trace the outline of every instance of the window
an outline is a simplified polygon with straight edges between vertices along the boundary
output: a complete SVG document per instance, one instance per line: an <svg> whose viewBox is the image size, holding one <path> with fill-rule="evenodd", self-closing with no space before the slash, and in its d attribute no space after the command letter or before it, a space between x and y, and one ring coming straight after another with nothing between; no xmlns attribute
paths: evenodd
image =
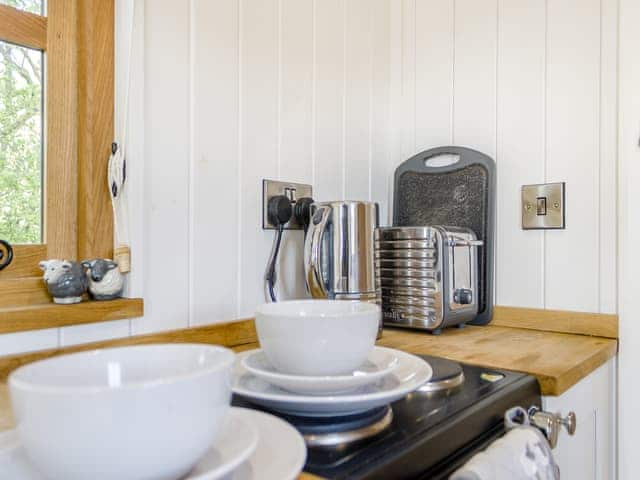
<svg viewBox="0 0 640 480"><path fill-rule="evenodd" d="M21 10L32 13L37 14L43 15L45 6L44 4L44 0L0 0L0 4L4 4L15 8Z"/></svg>
<svg viewBox="0 0 640 480"><path fill-rule="evenodd" d="M13 244L37 244L42 242L42 90L42 52L0 41L0 231L3 239Z"/></svg>
<svg viewBox="0 0 640 480"><path fill-rule="evenodd" d="M14 259L10 266L0 272L0 309L48 302L37 261L47 258L81 259L112 256L113 237L110 199L106 179L106 168L113 139L113 62L114 0L46 0L0 0L0 238L14 244Z"/></svg>

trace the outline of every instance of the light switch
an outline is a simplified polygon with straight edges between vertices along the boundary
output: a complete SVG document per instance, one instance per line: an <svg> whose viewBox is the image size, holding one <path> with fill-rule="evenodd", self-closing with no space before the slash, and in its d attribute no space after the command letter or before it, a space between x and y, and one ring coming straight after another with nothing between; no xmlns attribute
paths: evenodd
<svg viewBox="0 0 640 480"><path fill-rule="evenodd" d="M530 185L522 186L522 228L526 230L529 229L565 229L565 182L554 183Z"/></svg>

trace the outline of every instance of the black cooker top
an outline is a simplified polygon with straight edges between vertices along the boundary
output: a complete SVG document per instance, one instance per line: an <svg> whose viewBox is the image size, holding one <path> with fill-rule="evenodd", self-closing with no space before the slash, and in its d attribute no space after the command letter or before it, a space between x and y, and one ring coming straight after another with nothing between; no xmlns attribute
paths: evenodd
<svg viewBox="0 0 640 480"><path fill-rule="evenodd" d="M445 478L473 454L504 432L503 417L506 410L517 405L527 408L533 405L540 406L540 390L534 376L461 364L430 356L421 356L434 367L434 378L449 380L463 376L462 381L451 382L452 387L437 391L427 385L392 404L392 420L386 428L372 437L360 441L329 447L309 447L305 471L330 479L362 479ZM314 420L296 419L274 412L270 412L289 421L304 434L306 429L331 430L331 422L323 418L321 427L314 425ZM259 408L235 396L232 404L239 406ZM344 429L343 420L336 419L336 429ZM371 413L371 418L379 419L383 411ZM358 421L356 426L361 429L364 416Z"/></svg>

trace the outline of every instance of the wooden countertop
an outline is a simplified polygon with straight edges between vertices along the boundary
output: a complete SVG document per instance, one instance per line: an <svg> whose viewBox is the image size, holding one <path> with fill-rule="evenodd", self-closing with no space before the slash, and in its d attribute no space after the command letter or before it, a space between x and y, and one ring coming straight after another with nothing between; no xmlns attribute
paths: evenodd
<svg viewBox="0 0 640 480"><path fill-rule="evenodd" d="M608 338L489 325L485 327L475 327L471 326L461 329L446 329L441 335L435 336L427 333L396 329L385 329L382 339L377 344L417 354L425 354L443 357L453 360L481 366L527 373L535 376L539 381L543 395L560 395L597 368L616 355L617 349L617 340Z"/></svg>

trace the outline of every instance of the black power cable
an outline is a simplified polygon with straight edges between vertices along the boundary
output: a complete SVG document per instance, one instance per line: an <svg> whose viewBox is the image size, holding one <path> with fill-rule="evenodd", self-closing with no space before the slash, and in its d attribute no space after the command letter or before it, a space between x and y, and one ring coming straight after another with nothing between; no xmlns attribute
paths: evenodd
<svg viewBox="0 0 640 480"><path fill-rule="evenodd" d="M268 297L272 302L277 302L277 297L275 291L277 261L285 225L291 218L293 214L292 202L285 195L279 195L270 198L267 207L267 214L269 222L276 227L276 234L270 257L265 274L265 284Z"/></svg>
<svg viewBox="0 0 640 480"><path fill-rule="evenodd" d="M274 242L274 252L269 263L266 274L265 279L267 283L268 293L269 297L272 302L276 302L277 298L274 289L277 275L275 269L280 248L283 233L284 229L284 225L280 225L277 227L276 236Z"/></svg>

